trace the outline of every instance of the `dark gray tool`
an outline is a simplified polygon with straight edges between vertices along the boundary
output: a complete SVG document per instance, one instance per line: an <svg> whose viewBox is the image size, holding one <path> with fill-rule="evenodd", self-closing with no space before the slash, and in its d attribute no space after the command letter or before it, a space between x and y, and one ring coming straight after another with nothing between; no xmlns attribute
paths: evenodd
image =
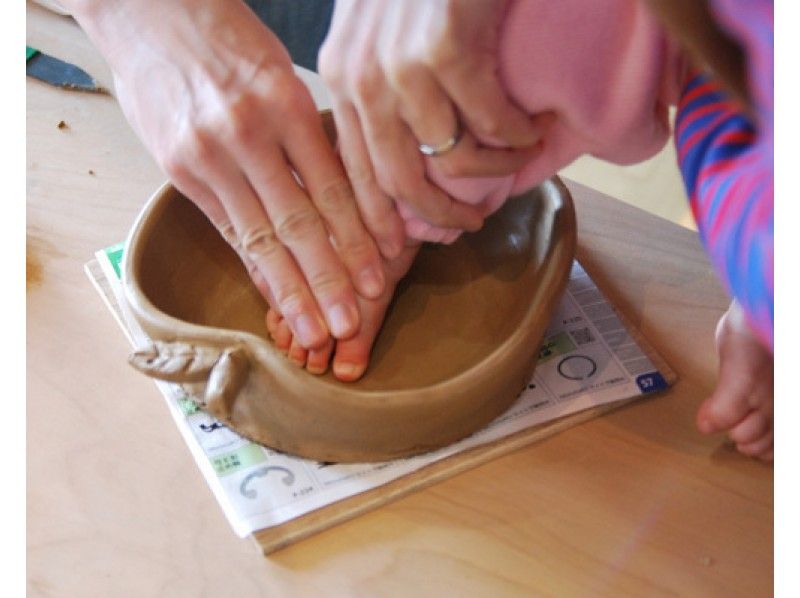
<svg viewBox="0 0 800 598"><path fill-rule="evenodd" d="M107 94L109 93L107 89L101 86L88 74L78 67L46 54L26 45L26 71L27 75L48 83L65 89Z"/></svg>

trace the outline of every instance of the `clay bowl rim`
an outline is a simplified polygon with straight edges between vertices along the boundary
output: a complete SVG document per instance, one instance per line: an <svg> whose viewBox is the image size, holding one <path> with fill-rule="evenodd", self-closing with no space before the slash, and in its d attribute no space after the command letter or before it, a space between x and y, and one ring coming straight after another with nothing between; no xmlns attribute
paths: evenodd
<svg viewBox="0 0 800 598"><path fill-rule="evenodd" d="M260 363L278 383L290 386L302 384L307 392L337 390L347 387L350 383L339 381L327 375L314 375L295 365L269 341L251 332L192 323L169 315L154 305L136 280L137 264L141 264L143 250L148 241L146 233L158 224L150 217L168 204L172 197L183 194L168 180L156 190L140 211L126 239L122 268L123 291L129 307L139 322L145 321L152 327L165 334L154 336L152 340L183 341L207 346L224 347L245 345L250 359ZM513 332L480 360L453 376L419 387L395 389L363 389L353 386L347 395L359 401L367 399L396 403L419 400L421 394L431 395L429 400L447 402L452 393L478 383L484 378L487 367L491 372L497 363L502 363L512 346L525 340L532 323L539 317L537 313L548 300L549 286L560 283L562 276L556 275L547 288L540 286L532 293L530 305ZM539 268L544 271L555 268L569 272L575 253L577 230L574 204L569 190L558 176L553 176L540 184L548 198L556 197L561 204L552 209L554 229L557 218L567 218L560 227L564 232L551 240ZM269 367L283 362L287 367ZM191 200L187 199L194 209L200 210ZM218 232L210 220L207 225Z"/></svg>

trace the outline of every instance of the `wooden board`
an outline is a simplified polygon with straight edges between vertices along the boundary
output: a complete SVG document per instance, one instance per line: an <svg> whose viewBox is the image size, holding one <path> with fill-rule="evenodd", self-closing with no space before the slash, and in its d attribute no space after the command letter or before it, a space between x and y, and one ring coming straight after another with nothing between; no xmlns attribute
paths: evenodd
<svg viewBox="0 0 800 598"><path fill-rule="evenodd" d="M532 427L487 444L456 454L381 486L337 502L277 526L263 529L253 534L252 538L266 555L369 511L380 507L409 494L420 490L463 472L542 440L638 400L647 400L662 393L653 393L653 395L639 396L599 406ZM629 320L615 308L615 312L634 339L671 386L677 381L677 375L657 353L638 330L631 326Z"/></svg>

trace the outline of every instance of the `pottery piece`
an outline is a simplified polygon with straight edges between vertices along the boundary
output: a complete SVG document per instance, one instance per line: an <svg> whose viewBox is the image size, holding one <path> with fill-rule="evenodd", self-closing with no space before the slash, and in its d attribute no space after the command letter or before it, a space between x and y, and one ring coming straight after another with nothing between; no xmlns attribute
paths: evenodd
<svg viewBox="0 0 800 598"><path fill-rule="evenodd" d="M130 232L123 267L124 291L132 314L154 343L131 357L132 364L152 377L183 383L204 409L243 436L277 450L321 461L347 462L387 460L425 452L464 438L490 422L510 406L532 375L544 331L566 283L574 254L576 227L572 202L566 187L555 177L526 194L512 199L475 234L465 235L452 245L425 245L409 273L398 287L373 350L369 368L362 379L354 383L338 382L330 373L317 377L292 364L269 340L264 317L267 307L237 256L200 211L168 183L150 199Z"/></svg>

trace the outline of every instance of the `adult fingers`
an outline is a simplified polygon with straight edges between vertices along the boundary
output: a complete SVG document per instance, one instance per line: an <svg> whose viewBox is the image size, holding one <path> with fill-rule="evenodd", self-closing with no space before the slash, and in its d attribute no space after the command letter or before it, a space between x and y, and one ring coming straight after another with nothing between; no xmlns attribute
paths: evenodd
<svg viewBox="0 0 800 598"><path fill-rule="evenodd" d="M359 210L366 226L378 245L382 255L388 259L393 259L402 251L405 239L404 225L393 201L381 189L375 177L357 114L350 104L340 101L334 101L334 117L337 129L338 143L342 160L355 193Z"/></svg>
<svg viewBox="0 0 800 598"><path fill-rule="evenodd" d="M316 113L309 119L300 119L289 126L289 134L283 143L289 159L295 167L316 208L326 224L335 244L338 254L348 271L354 286L364 298L373 298L382 294L385 284L380 254L372 237L367 231L359 213L353 189L323 130Z"/></svg>
<svg viewBox="0 0 800 598"><path fill-rule="evenodd" d="M466 56L464 60L454 61L445 68L435 68L439 81L447 94L457 106L468 127L480 137L498 142L498 144L517 148L528 147L537 143L541 137L541 132L533 119L509 98L499 80L493 61L488 58L469 60Z"/></svg>
<svg viewBox="0 0 800 598"><path fill-rule="evenodd" d="M245 266L254 284L260 293L273 309L276 307L276 302L263 275L243 251L234 227L229 218L223 206L212 190L193 175L182 165L172 165L169 169L169 174L172 181L182 193L193 201L215 227L220 234L237 253Z"/></svg>
<svg viewBox="0 0 800 598"><path fill-rule="evenodd" d="M324 315L331 334L338 338L347 338L357 331L360 319L355 296L348 274L330 242L327 230L317 210L292 174L289 166L275 147L266 146L254 154L258 159L242 156L243 167L272 227L255 229L251 225L251 247L247 255L260 265L259 258L268 262L274 253L281 256L285 247L293 256ZM280 304L279 308L304 347L309 348L320 345L326 339L317 339L312 345L308 341L308 334L299 333L292 318L298 318L296 308L288 312L284 307L284 302L294 303L292 299L281 299L281 292L268 276L268 281ZM294 280L284 298L303 293ZM253 209L248 206L239 206L243 212Z"/></svg>
<svg viewBox="0 0 800 598"><path fill-rule="evenodd" d="M397 110L397 98L386 78L375 47L383 27L363 26L368 23L387 23L393 21L385 18L389 4L370 2L359 4L342 2L335 11L330 35L320 54L320 71L339 101L347 101L353 107L365 141L366 151L359 152L350 145L347 151L349 156L368 154L374 176L383 192L394 200L400 200L414 208L425 221L446 228L477 230L482 224L482 217L479 211L472 207L453 200L426 179L425 166L413 135L399 117ZM364 158L350 165L358 171ZM385 253L394 254L395 247ZM348 26L354 24L362 24L354 28ZM345 125L339 133L344 134Z"/></svg>
<svg viewBox="0 0 800 598"><path fill-rule="evenodd" d="M430 158L430 164L435 169L450 177L469 177L506 176L515 174L527 164L541 154L542 150L541 143L528 148L518 149L490 148L481 145L469 131L464 131L460 140L451 150L444 154Z"/></svg>
<svg viewBox="0 0 800 598"><path fill-rule="evenodd" d="M457 139L455 145L443 154L431 157L431 162L435 168L446 175L455 177L474 176L500 176L514 174L542 151L539 143L520 149L491 148L480 145L470 131L465 131L453 103L431 72L416 62L403 68L391 70L392 83L400 99L402 116L419 143L435 147L440 146L453 139ZM532 121L539 140L552 117L548 115Z"/></svg>
<svg viewBox="0 0 800 598"><path fill-rule="evenodd" d="M422 155L412 132L392 108L362 101L356 107L363 126L366 141L378 181L384 191L394 199L404 201L424 220L436 226L474 231L479 230L483 221L481 214L475 207L455 200L427 180Z"/></svg>
<svg viewBox="0 0 800 598"><path fill-rule="evenodd" d="M387 70L387 76L399 98L400 114L411 130L419 143L434 146L440 146L456 135L460 126L458 116L451 101L428 69L418 63L409 63Z"/></svg>
<svg viewBox="0 0 800 598"><path fill-rule="evenodd" d="M543 150L543 146L541 142L525 148L498 148L485 146L478 141L468 129L463 135L463 139L450 151L440 156L432 158L432 164L445 174L455 177L484 176L506 176L517 173L521 169L539 156ZM556 118L554 113L546 112L532 118L541 138L554 122Z"/></svg>
<svg viewBox="0 0 800 598"><path fill-rule="evenodd" d="M259 199L235 162L223 150L208 139L199 140L201 156L195 156L197 163L206 165L206 173L209 186L222 203L232 223L243 254L254 263L265 278L275 300L275 306L286 319L295 334L304 346L318 346L325 342L328 336L328 328L302 273L292 256L279 238ZM282 165L289 170L281 156L269 158L265 166L279 172ZM273 194L276 198L287 192L284 185L276 185Z"/></svg>

